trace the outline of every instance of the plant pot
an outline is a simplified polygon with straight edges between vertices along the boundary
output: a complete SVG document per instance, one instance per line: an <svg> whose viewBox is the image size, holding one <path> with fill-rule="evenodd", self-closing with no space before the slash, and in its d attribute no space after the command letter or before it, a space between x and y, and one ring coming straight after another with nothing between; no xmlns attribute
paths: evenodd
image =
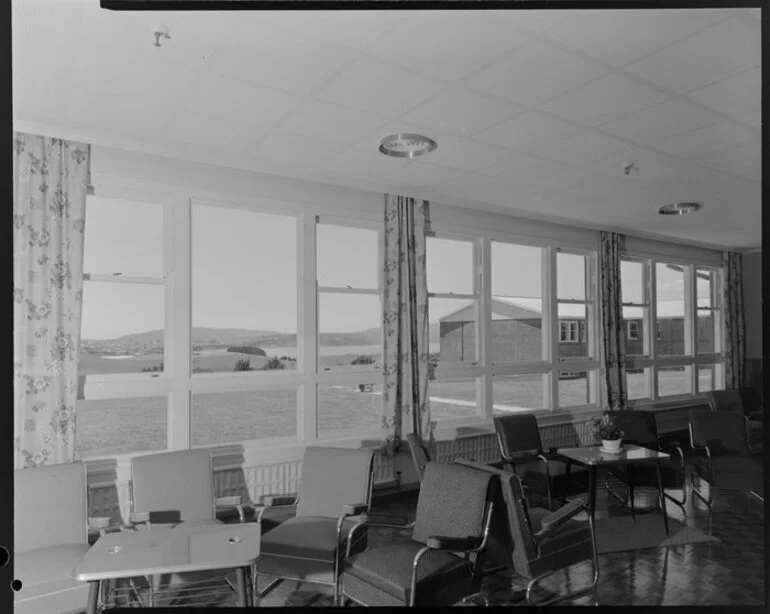
<svg viewBox="0 0 770 614"><path fill-rule="evenodd" d="M602 440L602 448L607 451L612 452L620 452L621 444L621 439L616 439L612 440Z"/></svg>

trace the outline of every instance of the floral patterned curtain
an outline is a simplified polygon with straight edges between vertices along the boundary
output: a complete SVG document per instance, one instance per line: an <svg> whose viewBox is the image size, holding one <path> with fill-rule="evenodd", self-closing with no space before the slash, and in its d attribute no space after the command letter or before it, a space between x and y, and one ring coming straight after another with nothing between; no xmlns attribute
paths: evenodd
<svg viewBox="0 0 770 614"><path fill-rule="evenodd" d="M613 411L627 409L627 385L625 361L625 345L621 287L619 245L620 237L618 233L601 231L600 236L599 263L599 288L602 346L604 361L603 367L608 408Z"/></svg>
<svg viewBox="0 0 770 614"><path fill-rule="evenodd" d="M426 275L426 227L428 216L428 202L400 196L385 195L384 272L383 311L384 381L382 431L383 450L390 454L399 447L404 426L431 444L433 438L428 393L429 344L428 333L428 299Z"/></svg>
<svg viewBox="0 0 770 614"><path fill-rule="evenodd" d="M724 252L723 261L725 276L723 306L724 304L725 334L724 354L725 358L725 388L730 389L736 389L744 386L745 356L745 320L743 302L743 285L742 254L735 252Z"/></svg>
<svg viewBox="0 0 770 614"><path fill-rule="evenodd" d="M85 208L90 152L86 144L20 133L14 133L14 182L14 339L15 461L17 467L72 462L74 458L75 405L78 387L78 354L81 317Z"/></svg>

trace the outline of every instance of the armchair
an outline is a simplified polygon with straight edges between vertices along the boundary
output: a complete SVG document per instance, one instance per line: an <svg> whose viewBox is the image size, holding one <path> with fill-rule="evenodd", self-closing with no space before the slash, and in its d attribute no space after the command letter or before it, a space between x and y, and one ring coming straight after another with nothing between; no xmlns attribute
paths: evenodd
<svg viewBox="0 0 770 614"><path fill-rule="evenodd" d="M255 565L254 576L255 603L282 581L287 579L333 586L335 605L339 599L339 581L340 559L346 552L358 552L366 548L366 532L353 536L348 533L354 525L354 518L370 509L374 454L372 450L325 447L309 447L305 450L299 493L295 496L270 496L263 499L264 508L260 510L258 520L261 524L264 512L276 508L296 506L296 515L264 533L261 543L260 556ZM275 577L263 590L258 590L257 581L262 574Z"/></svg>
<svg viewBox="0 0 770 614"><path fill-rule="evenodd" d="M381 526L412 530L411 540L392 542L386 545L347 555L344 561L341 579L343 599L366 605L404 606L427 605L451 605L477 592L481 580L477 566L478 556L486 547L493 506L494 488L499 487L489 474L485 475L461 465L431 462L426 465L414 521L406 524L392 524L367 514L350 531L351 538L357 532L371 526Z"/></svg>
<svg viewBox="0 0 770 614"><path fill-rule="evenodd" d="M581 485L577 490L583 492L587 487L588 470L581 466L573 467L570 461L557 456L555 450L544 452L536 417L531 413L518 413L494 417L494 423L503 466L522 477L527 492L533 491L547 498L549 510L553 507L553 490L560 491L564 499L569 492L570 483Z"/></svg>
<svg viewBox="0 0 770 614"><path fill-rule="evenodd" d="M493 531L490 537L507 546L504 553L504 561L511 570L529 580L523 595L529 605L544 605L575 598L595 590L599 579L599 569L595 539L594 522L590 514L586 514L587 521L576 520L575 516L588 509L586 503L580 498L572 500L554 512L541 508L528 506L520 476L494 467L459 458L456 463L499 478L501 485L503 505L494 508L498 521L492 520ZM592 584L578 590L533 602L534 590L540 582L554 572L589 559L593 562Z"/></svg>
<svg viewBox="0 0 770 614"><path fill-rule="evenodd" d="M83 461L21 469L14 471L14 574L22 583L22 589L14 594L13 611L22 614L39 614L43 612L59 612L83 609L88 599L89 590L88 585L71 579L71 572L76 562L88 552L86 468Z"/></svg>
<svg viewBox="0 0 770 614"><path fill-rule="evenodd" d="M762 458L749 456L745 418L741 414L725 411L701 413L691 410L689 427L691 445L696 454L692 477L693 493L710 507L713 500L713 493L715 489L739 491L748 491L763 500L763 475ZM696 477L709 483L708 495L704 496L696 486Z"/></svg>
<svg viewBox="0 0 770 614"><path fill-rule="evenodd" d="M749 391L754 389L732 389L730 390L718 390L709 392L709 408L715 412L733 412L745 417L747 433L747 441L750 448L756 447L752 443L752 433L757 439L761 444L763 425L761 405L758 407L753 407L749 410L743 399L751 399L752 395Z"/></svg>
<svg viewBox="0 0 770 614"><path fill-rule="evenodd" d="M676 441L662 442L659 438L655 412L627 411L606 411L605 415L611 416L624 432L622 441L662 451L670 454L670 459L661 461L660 466L661 477L664 488L682 490L682 498L678 499L669 493L665 492L665 497L680 507L685 506L687 494L684 450ZM624 483L627 491L625 500L618 496L605 481L605 486L610 494L624 504L631 502L632 514L633 510L634 487L638 486L658 489L656 467L647 465L633 465L629 463L625 467L623 474L617 469L611 469L612 474L620 481Z"/></svg>

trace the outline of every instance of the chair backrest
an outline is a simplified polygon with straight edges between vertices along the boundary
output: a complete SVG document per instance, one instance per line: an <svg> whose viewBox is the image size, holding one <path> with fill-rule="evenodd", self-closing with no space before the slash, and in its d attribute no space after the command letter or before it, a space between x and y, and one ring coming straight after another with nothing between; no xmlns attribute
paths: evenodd
<svg viewBox="0 0 770 614"><path fill-rule="evenodd" d="M731 390L718 390L709 392L709 406L711 410L715 412L733 412L745 416L745 412L741 395L739 390L733 389Z"/></svg>
<svg viewBox="0 0 770 614"><path fill-rule="evenodd" d="M752 387L744 387L739 390L744 410L747 414L753 412L762 410L763 403L762 396L762 391L760 388Z"/></svg>
<svg viewBox="0 0 770 614"><path fill-rule="evenodd" d="M14 472L14 547L16 552L24 552L50 546L87 543L88 510L86 478L86 468L83 462L64 463L31 468L19 469Z"/></svg>
<svg viewBox="0 0 770 614"><path fill-rule="evenodd" d="M309 516L340 517L343 505L364 503L370 504L372 484L374 451L370 449L359 449L312 446L307 447L304 454L297 512L297 516Z"/></svg>
<svg viewBox="0 0 770 614"><path fill-rule="evenodd" d="M703 444L707 445L713 455L735 454L748 455L748 447L745 418L740 414L726 411L712 412L701 412L690 410L690 433L692 445Z"/></svg>
<svg viewBox="0 0 770 614"><path fill-rule="evenodd" d="M426 465L431 461L429 452L419 436L414 433L409 433L406 438L415 467L419 480L422 481Z"/></svg>
<svg viewBox="0 0 770 614"><path fill-rule="evenodd" d="M623 432L622 441L628 443L644 446L650 446L657 447L658 441L657 425L654 412L624 410L626 411L606 411L605 415L610 416Z"/></svg>
<svg viewBox="0 0 770 614"><path fill-rule="evenodd" d="M493 419L501 454L505 458L513 458L520 455L540 452L542 448L542 442L536 418L533 413L515 413L503 416L498 416Z"/></svg>
<svg viewBox="0 0 770 614"><path fill-rule="evenodd" d="M482 474L474 469L457 464L430 462L426 466L423 480L420 489L412 535L412 540L424 544L430 536L440 536L458 538L480 538L484 532L487 509L494 496L491 474Z"/></svg>
<svg viewBox="0 0 770 614"><path fill-rule="evenodd" d="M212 520L216 518L215 498L210 450L202 449L183 450L133 457L131 462L132 510L136 513L166 510L178 510L182 521Z"/></svg>

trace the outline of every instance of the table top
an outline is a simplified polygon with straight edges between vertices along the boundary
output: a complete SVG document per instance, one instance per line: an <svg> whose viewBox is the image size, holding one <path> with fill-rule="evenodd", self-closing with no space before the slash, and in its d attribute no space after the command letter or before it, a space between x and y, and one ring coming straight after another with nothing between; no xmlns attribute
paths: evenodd
<svg viewBox="0 0 770 614"><path fill-rule="evenodd" d="M79 581L91 581L170 573L227 569L250 566L259 557L260 543L260 525L256 523L213 526L203 526L194 523L170 528L155 528L151 530L110 533L101 537L75 566L72 572L72 578Z"/></svg>
<svg viewBox="0 0 770 614"><path fill-rule="evenodd" d="M558 454L585 465L607 465L636 462L652 462L669 458L669 454L660 451L631 444L623 444L620 453L610 453L602 451L600 446L593 446L573 448L561 448L557 449Z"/></svg>

